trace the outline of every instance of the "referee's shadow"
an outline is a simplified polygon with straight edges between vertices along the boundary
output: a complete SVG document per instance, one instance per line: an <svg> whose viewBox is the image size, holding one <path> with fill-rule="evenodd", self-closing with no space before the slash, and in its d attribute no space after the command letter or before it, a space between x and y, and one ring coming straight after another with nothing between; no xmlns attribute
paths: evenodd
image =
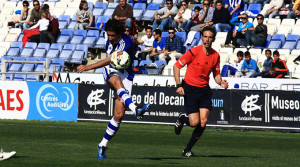
<svg viewBox="0 0 300 167"><path fill-rule="evenodd" d="M197 155L194 157L190 157L191 158L202 158L200 157L205 158L240 158L244 156L232 155ZM156 160L172 160L185 159L189 157L149 157L150 158L142 158L140 159Z"/></svg>

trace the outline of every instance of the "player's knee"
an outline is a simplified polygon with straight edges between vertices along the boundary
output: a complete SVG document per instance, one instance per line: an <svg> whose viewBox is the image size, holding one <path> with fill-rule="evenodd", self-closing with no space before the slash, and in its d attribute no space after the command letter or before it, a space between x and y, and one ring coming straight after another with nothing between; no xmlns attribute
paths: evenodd
<svg viewBox="0 0 300 167"><path fill-rule="evenodd" d="M124 115L123 113L118 113L114 115L114 119L118 122L121 122Z"/></svg>
<svg viewBox="0 0 300 167"><path fill-rule="evenodd" d="M199 125L199 121L195 120L190 120L190 125L191 127L195 127Z"/></svg>
<svg viewBox="0 0 300 167"><path fill-rule="evenodd" d="M201 119L201 127L205 127L207 123L207 119Z"/></svg>

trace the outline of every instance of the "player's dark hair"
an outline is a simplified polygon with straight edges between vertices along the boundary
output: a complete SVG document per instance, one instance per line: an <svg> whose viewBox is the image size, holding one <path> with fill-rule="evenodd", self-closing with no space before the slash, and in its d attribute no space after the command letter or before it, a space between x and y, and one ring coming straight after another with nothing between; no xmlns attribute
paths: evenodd
<svg viewBox="0 0 300 167"><path fill-rule="evenodd" d="M118 20L108 20L107 24L106 22L105 30L106 32L108 31L112 31L119 35L124 33L125 31L125 29L122 23Z"/></svg>
<svg viewBox="0 0 300 167"><path fill-rule="evenodd" d="M161 38L162 33L163 32L159 29L155 29L154 31L157 35L158 33Z"/></svg>
<svg viewBox="0 0 300 167"><path fill-rule="evenodd" d="M280 55L278 51L276 49L273 53L273 57L275 55L279 56Z"/></svg>
<svg viewBox="0 0 300 167"><path fill-rule="evenodd" d="M245 53L245 57L249 57L247 56L251 57L251 55L249 51L246 51Z"/></svg>
<svg viewBox="0 0 300 167"><path fill-rule="evenodd" d="M237 53L237 57L238 56L244 57L244 53L242 51L238 51Z"/></svg>
<svg viewBox="0 0 300 167"><path fill-rule="evenodd" d="M197 6L194 8L194 12L196 10L200 11L201 10L199 6Z"/></svg>
<svg viewBox="0 0 300 167"><path fill-rule="evenodd" d="M83 9L83 5L87 4L87 1L81 1L79 7L80 11L81 10Z"/></svg>
<svg viewBox="0 0 300 167"><path fill-rule="evenodd" d="M271 55L272 53L270 49L266 49L268 50L265 50L265 55L268 51Z"/></svg>
<svg viewBox="0 0 300 167"><path fill-rule="evenodd" d="M216 32L215 28L210 26L207 26L203 28L202 32L204 33L205 31L209 31L213 33L214 35L213 36L215 39L216 33Z"/></svg>

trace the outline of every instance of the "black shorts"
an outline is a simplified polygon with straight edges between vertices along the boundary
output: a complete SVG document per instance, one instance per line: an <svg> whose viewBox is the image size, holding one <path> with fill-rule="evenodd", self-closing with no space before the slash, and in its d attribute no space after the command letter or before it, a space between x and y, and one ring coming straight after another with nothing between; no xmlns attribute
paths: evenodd
<svg viewBox="0 0 300 167"><path fill-rule="evenodd" d="M189 114L199 112L199 108L206 108L210 110L212 110L212 101L211 103L212 94L211 90L209 86L201 87L197 87L189 85L186 83L184 83L183 88L184 88L185 96L184 95L185 102L184 106L186 114Z"/></svg>

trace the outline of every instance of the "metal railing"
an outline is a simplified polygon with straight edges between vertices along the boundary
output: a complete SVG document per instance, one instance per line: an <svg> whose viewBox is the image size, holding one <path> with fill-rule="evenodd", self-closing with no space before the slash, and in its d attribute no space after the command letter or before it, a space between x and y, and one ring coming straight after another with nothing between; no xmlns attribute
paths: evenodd
<svg viewBox="0 0 300 167"><path fill-rule="evenodd" d="M1 70L0 74L2 75L1 78L2 81L5 81L6 79L6 74L16 74L33 75L45 75L43 82L49 82L49 60L47 57L45 61L23 61L11 60L7 60L3 57L2 56L1 63ZM20 63L37 64L43 64L43 72L7 72L6 62L7 63ZM13 76L14 75L10 75L10 80L12 80Z"/></svg>

